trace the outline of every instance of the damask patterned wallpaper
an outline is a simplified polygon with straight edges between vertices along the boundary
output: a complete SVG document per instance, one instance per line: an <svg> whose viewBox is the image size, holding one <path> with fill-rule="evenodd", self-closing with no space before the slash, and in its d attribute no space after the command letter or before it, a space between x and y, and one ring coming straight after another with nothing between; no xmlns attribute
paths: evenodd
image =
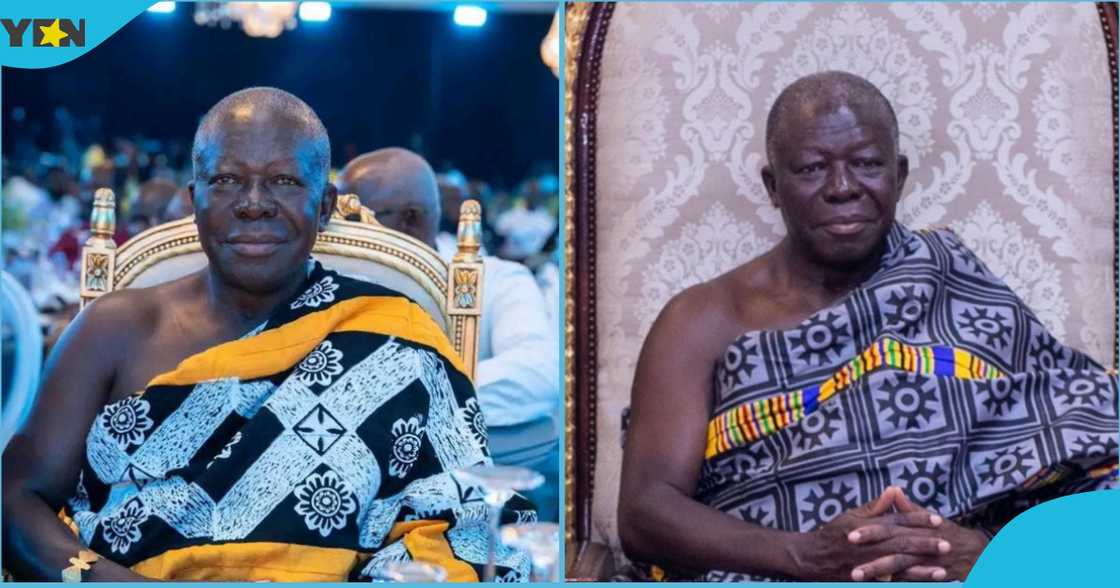
<svg viewBox="0 0 1120 588"><path fill-rule="evenodd" d="M900 220L912 228L949 224L1061 339L1111 366L1116 319L1113 283L1114 201L1110 79L1102 27L1094 4L983 4L618 4L611 20L603 56L597 135L599 360L598 453L593 511L593 538L617 546L615 522L620 458L620 412L628 405L634 368L642 341L659 310L676 292L722 273L770 248L785 232L778 211L770 205L758 173L765 160L763 135L767 110L781 89L803 74L832 69L851 71L877 84L894 105L899 118L902 150L910 158L911 172L900 207Z"/></svg>

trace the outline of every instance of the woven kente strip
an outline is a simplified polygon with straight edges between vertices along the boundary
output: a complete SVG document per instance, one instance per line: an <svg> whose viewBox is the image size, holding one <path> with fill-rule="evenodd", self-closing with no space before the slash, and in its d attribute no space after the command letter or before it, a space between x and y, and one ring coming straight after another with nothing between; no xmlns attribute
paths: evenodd
<svg viewBox="0 0 1120 588"><path fill-rule="evenodd" d="M723 413L710 421L708 427L708 440L705 457L709 459L732 449L741 447L788 426L817 410L820 404L851 386L854 382L878 369L887 368L922 374L953 377L963 379L994 379L1004 377L999 370L967 350L939 345L917 347L886 338L876 342L855 357L850 362L821 384L744 403Z"/></svg>

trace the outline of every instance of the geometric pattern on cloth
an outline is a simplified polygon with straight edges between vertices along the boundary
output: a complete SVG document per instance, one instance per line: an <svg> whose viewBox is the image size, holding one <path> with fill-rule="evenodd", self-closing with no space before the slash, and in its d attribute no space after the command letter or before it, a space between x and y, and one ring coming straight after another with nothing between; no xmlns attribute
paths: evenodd
<svg viewBox="0 0 1120 588"><path fill-rule="evenodd" d="M364 330L324 328L309 353L261 378L219 377L189 384L154 384L144 391L103 407L88 432L79 496L70 501L70 514L89 547L128 567L155 559L171 550L205 545L267 542L351 550L358 559L388 561L409 554L401 537L387 542L395 526L407 521L449 524L444 538L455 558L482 573L482 563L462 556L456 546L487 542L486 508L477 489L459 484L449 472L463 466L490 462L485 433L469 408L477 403L470 380L440 350L416 341L398 326L388 334ZM316 263L303 290L258 332L241 341L247 344L298 321L312 325L347 301L404 298L385 288L329 272ZM523 552L505 552L498 573L512 579L527 579L529 561ZM330 570L343 578L376 571L370 567ZM386 308L378 307L366 314L396 320Z"/></svg>
<svg viewBox="0 0 1120 588"><path fill-rule="evenodd" d="M1023 509L1049 497L1115 483L1117 444L1117 376L1077 350L1063 346L1043 326L1031 310L947 229L913 232L897 223L890 231L879 269L864 283L835 304L810 316L795 329L745 333L730 345L716 369L710 443L696 493L700 501L743 520L782 530L808 532L878 495L889 485L898 485L921 506L971 524L1000 526ZM884 359L883 348L930 350L933 361L921 365ZM704 576L710 580L767 579L714 569ZM966 371L958 358L976 358L984 369ZM822 394L823 383L834 387L829 396ZM877 359L864 350L881 350ZM807 399L810 391L825 398Z"/></svg>
<svg viewBox="0 0 1120 588"><path fill-rule="evenodd" d="M914 347L889 338L883 338L858 355L834 375L822 383L789 393L772 396L741 404L723 413L710 421L708 428L708 443L704 458L709 459L731 449L745 445L816 412L820 403L849 388L854 381L876 369L885 368L922 374L954 377L964 379L995 379L1005 377L1001 372L966 350L945 346ZM902 405L917 407L922 397L912 392L903 391ZM822 338L829 337L818 329L817 334Z"/></svg>

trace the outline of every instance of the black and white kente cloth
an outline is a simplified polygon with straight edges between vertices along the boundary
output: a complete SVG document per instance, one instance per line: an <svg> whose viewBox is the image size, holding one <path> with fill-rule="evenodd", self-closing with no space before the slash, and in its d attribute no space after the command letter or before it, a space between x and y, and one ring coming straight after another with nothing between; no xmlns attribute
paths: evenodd
<svg viewBox="0 0 1120 588"><path fill-rule="evenodd" d="M815 313L793 330L745 333L730 345L715 371L714 411L696 499L747 522L790 531L808 532L848 510L876 498L889 484L901 487L917 504L970 525L995 530L1020 511L1046 498L1115 484L1117 447L1117 377L1087 356L1058 342L1018 297L948 230L914 232L895 224L879 268L869 280L833 306ZM743 581L751 576L712 570L706 580Z"/></svg>
<svg viewBox="0 0 1120 588"><path fill-rule="evenodd" d="M488 509L480 489L458 482L454 469L489 462L485 424L473 387L459 357L435 322L415 303L389 289L340 275L315 263L303 288L260 328L238 340L219 345L183 360L174 371L157 376L143 391L105 406L94 419L86 440L86 454L76 493L66 510L81 541L99 554L150 578L178 580L338 581L374 577L391 561L420 560L443 566L452 580L476 581L488 558ZM527 580L528 554L499 545L498 576L508 580ZM505 514L509 523L536 517L524 500L514 500Z"/></svg>

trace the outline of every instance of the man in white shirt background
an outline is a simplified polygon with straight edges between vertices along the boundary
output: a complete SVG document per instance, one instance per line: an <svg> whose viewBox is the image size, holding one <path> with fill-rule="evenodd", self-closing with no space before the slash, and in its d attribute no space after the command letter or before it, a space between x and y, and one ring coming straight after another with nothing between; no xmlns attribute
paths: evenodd
<svg viewBox="0 0 1120 588"><path fill-rule="evenodd" d="M496 463L532 468L547 477L539 492L531 494L542 520L558 520L559 436L559 373L557 337L543 296L531 272L521 264L484 254L483 310L479 342L479 360L475 384L489 431L490 446ZM443 214L440 192L433 169L422 157L403 148L385 148L356 157L337 175L339 194L354 193L384 226L408 234L438 250L447 261L455 254L455 240L437 239Z"/></svg>

